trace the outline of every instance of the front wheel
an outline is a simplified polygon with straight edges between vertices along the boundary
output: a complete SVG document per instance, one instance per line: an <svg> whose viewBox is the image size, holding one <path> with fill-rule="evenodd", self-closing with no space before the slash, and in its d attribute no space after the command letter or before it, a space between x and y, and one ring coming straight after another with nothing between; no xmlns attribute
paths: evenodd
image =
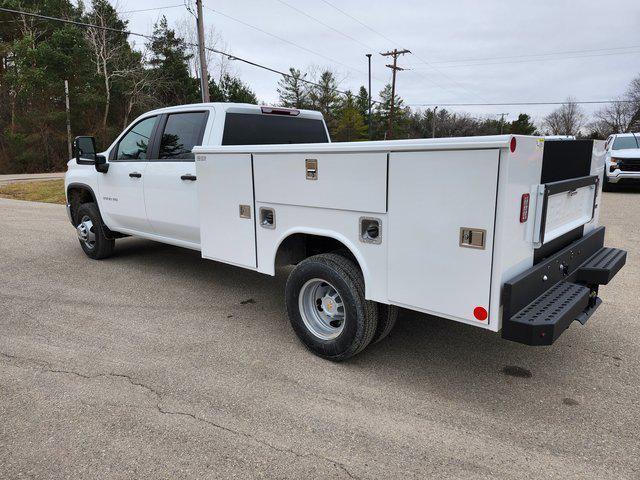
<svg viewBox="0 0 640 480"><path fill-rule="evenodd" d="M93 259L102 259L111 255L114 248L115 240L106 237L100 214L96 203L86 203L79 206L76 216L76 228L79 241L84 253L89 257Z"/></svg>
<svg viewBox="0 0 640 480"><path fill-rule="evenodd" d="M371 341L376 331L378 311L375 303L364 299L364 282L361 271L354 262L337 254L323 254L308 258L297 265L288 278L285 291L288 314L293 329L305 346L318 356L334 361L346 360L363 350Z"/></svg>

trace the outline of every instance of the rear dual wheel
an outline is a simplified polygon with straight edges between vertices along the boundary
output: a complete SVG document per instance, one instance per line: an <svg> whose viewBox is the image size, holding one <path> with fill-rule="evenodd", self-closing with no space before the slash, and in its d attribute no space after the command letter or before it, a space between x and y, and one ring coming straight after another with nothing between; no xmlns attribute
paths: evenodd
<svg viewBox="0 0 640 480"><path fill-rule="evenodd" d="M342 255L334 253L317 255L306 259L296 266L289 276L286 286L286 301L289 319L296 334L306 347L318 356L334 361L346 360L360 352L369 344L386 336L392 327L391 320L395 322L394 307L380 308L378 304L365 299L363 274L353 260Z"/></svg>

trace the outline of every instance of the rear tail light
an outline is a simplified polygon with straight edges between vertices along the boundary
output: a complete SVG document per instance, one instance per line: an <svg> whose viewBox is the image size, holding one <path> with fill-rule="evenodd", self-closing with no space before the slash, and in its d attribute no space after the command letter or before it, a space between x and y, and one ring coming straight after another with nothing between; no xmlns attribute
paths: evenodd
<svg viewBox="0 0 640 480"><path fill-rule="evenodd" d="M300 111L295 109L280 108L263 106L261 110L263 114L283 115L290 116L298 116L300 113Z"/></svg>
<svg viewBox="0 0 640 480"><path fill-rule="evenodd" d="M510 143L510 149L511 153L515 153L517 148L517 141L516 137L512 137Z"/></svg>
<svg viewBox="0 0 640 480"><path fill-rule="evenodd" d="M520 218L520 223L524 223L528 220L530 200L530 194L526 193L524 194L523 194L521 199Z"/></svg>

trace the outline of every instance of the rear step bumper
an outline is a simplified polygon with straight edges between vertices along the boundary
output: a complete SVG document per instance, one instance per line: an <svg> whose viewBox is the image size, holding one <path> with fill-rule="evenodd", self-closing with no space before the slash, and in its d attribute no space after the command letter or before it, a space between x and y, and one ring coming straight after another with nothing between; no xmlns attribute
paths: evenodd
<svg viewBox="0 0 640 480"><path fill-rule="evenodd" d="M503 321L502 336L506 339L529 345L551 345L574 320L584 324L601 303L598 293L598 287L609 283L626 262L626 251L604 247L605 227L600 227L505 284L503 292Z"/></svg>

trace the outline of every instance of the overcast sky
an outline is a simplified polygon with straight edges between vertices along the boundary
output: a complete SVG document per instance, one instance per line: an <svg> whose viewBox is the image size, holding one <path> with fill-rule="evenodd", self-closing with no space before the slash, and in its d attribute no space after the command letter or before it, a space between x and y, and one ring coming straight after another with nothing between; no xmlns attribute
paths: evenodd
<svg viewBox="0 0 640 480"><path fill-rule="evenodd" d="M640 73L640 0L583 1L555 0L398 0L392 1L362 0L205 0L204 20L207 27L214 26L231 53L285 71L292 65L305 71L326 66L339 73L340 88L356 90L367 81L366 53L373 53L373 97L390 79L390 70L384 67L389 62L378 53L396 47L409 49L415 54L402 57L399 64L413 70L398 73L398 92L407 104L446 103L561 101L571 95L579 100L605 100L621 95L631 80ZM234 61L234 71L252 87L262 102L276 102L278 75ZM183 6L153 11L126 14L132 31L150 34L154 22L164 13L171 25L185 18L196 22ZM449 108L483 115L507 113L511 119L521 111L531 113L537 121L554 107L467 107ZM181 0L117 0L118 10L125 11L177 5ZM229 16L298 45L285 42L236 21ZM584 107L589 113L598 107Z"/></svg>

